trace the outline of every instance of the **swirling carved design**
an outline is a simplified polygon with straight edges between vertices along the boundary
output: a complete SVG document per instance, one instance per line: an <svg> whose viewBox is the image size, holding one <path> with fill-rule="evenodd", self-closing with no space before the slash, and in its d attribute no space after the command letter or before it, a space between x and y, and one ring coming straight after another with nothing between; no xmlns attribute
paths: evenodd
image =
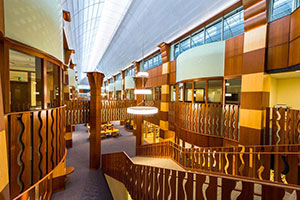
<svg viewBox="0 0 300 200"><path fill-rule="evenodd" d="M53 144L54 138L54 118L53 111L52 109L50 113L51 115L51 150L52 148L50 159L51 157L52 170L54 167L54 142Z"/></svg>
<svg viewBox="0 0 300 200"><path fill-rule="evenodd" d="M203 160L202 167L205 167L205 163L206 165L205 161L206 163L205 156L205 150L204 148L202 156Z"/></svg>
<svg viewBox="0 0 300 200"><path fill-rule="evenodd" d="M220 135L219 128L219 123L220 119L219 115L220 111L219 107L217 105L216 111L217 115L216 113L216 135L219 136Z"/></svg>
<svg viewBox="0 0 300 200"><path fill-rule="evenodd" d="M224 111L223 115L224 123L224 127L222 136L226 136L224 137L228 136L226 134L227 120L226 113L227 115L227 108L225 104L224 107Z"/></svg>
<svg viewBox="0 0 300 200"><path fill-rule="evenodd" d="M188 174L189 173L185 172L185 176L183 180L182 185L184 193L184 199L187 200L186 184L187 182Z"/></svg>
<svg viewBox="0 0 300 200"><path fill-rule="evenodd" d="M297 140L299 141L297 141L299 145L300 143L300 111L298 111L298 119L297 128L298 136ZM299 158L299 160L300 160L300 159Z"/></svg>
<svg viewBox="0 0 300 200"><path fill-rule="evenodd" d="M171 200L172 196L171 180L173 171L171 169L170 172L168 179L168 183L169 191L168 200Z"/></svg>
<svg viewBox="0 0 300 200"><path fill-rule="evenodd" d="M277 128L276 135L277 139L276 144L277 146L279 144L281 139L280 138L279 133L281 129L281 127L279 123L279 122L281 118L280 111L279 113L279 108L277 108L276 113L278 117L277 116L276 123Z"/></svg>
<svg viewBox="0 0 300 200"><path fill-rule="evenodd" d="M42 171L41 167L41 163L43 158L43 153L42 155L41 149L43 141L42 135L41 135L43 124L42 118L41 116L42 112L40 111L38 114L38 118L40 125L38 131L39 140L40 140L38 147L38 152L39 160L38 165L39 175L40 173L39 179L41 179L43 174Z"/></svg>
<svg viewBox="0 0 300 200"><path fill-rule="evenodd" d="M258 170L257 169L258 177L260 180L263 180L262 175L263 170L264 172L264 168L263 163L261 159L261 154L259 151L258 156L258 160L260 164L260 166Z"/></svg>
<svg viewBox="0 0 300 200"><path fill-rule="evenodd" d="M25 145L22 140L22 137L25 129L24 124L22 120L22 114L20 114L17 119L18 122L21 128L19 134L18 132L18 136L17 140L19 147L20 145L20 150L17 157L17 162L20 167L20 170L17 177L17 182L20 188L19 192L22 193L24 190L24 183L22 179L22 177L24 170L24 163L22 159L22 155L23 155L25 149Z"/></svg>
<svg viewBox="0 0 300 200"><path fill-rule="evenodd" d="M208 113L207 111L208 119L208 133L210 136L211 132L211 119L212 107L210 104L208 107Z"/></svg>
<svg viewBox="0 0 300 200"><path fill-rule="evenodd" d="M228 174L228 171L227 171L229 167L229 163L228 154L226 151L225 155L226 163L224 168L225 172L225 174Z"/></svg>
<svg viewBox="0 0 300 200"><path fill-rule="evenodd" d="M239 155L241 162L241 166L239 168L239 172L242 177L243 175L243 171L245 167L245 162L243 158L243 157L245 150L245 146L241 145L240 145L242 148Z"/></svg>
<svg viewBox="0 0 300 200"><path fill-rule="evenodd" d="M159 199L160 187L160 185L159 178L161 174L160 171L160 167L158 170L157 176L157 180L158 186L156 195L157 197L157 199Z"/></svg>
<svg viewBox="0 0 300 200"><path fill-rule="evenodd" d="M232 136L234 140L236 139L235 134L236 126L235 125L236 121L235 114L236 112L234 106L233 108L232 117L233 121L232 126Z"/></svg>
<svg viewBox="0 0 300 200"><path fill-rule="evenodd" d="M212 168L213 166L213 171L214 171L217 163L216 162L216 157L215 153L216 155L216 150L214 150L213 153L213 158L214 162L213 160L213 164Z"/></svg>

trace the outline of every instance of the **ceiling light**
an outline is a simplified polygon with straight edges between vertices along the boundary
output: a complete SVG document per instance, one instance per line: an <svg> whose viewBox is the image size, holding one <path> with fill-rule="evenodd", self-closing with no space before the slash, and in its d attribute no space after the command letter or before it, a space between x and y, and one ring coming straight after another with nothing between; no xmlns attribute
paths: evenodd
<svg viewBox="0 0 300 200"><path fill-rule="evenodd" d="M225 96L227 97L231 97L233 95L230 93L226 93Z"/></svg>
<svg viewBox="0 0 300 200"><path fill-rule="evenodd" d="M152 91L149 89L135 89L134 92L134 94L143 95L148 95L152 94Z"/></svg>
<svg viewBox="0 0 300 200"><path fill-rule="evenodd" d="M138 72L136 76L137 77L148 77L149 76L148 72Z"/></svg>
<svg viewBox="0 0 300 200"><path fill-rule="evenodd" d="M158 113L158 108L154 107L146 106L135 106L133 107L129 107L128 106L127 111L129 114L142 115L150 115Z"/></svg>
<svg viewBox="0 0 300 200"><path fill-rule="evenodd" d="M105 93L101 93L101 97L102 95L104 97L108 95Z"/></svg>
<svg viewBox="0 0 300 200"><path fill-rule="evenodd" d="M230 83L226 82L228 83L225 83L226 86L230 86Z"/></svg>

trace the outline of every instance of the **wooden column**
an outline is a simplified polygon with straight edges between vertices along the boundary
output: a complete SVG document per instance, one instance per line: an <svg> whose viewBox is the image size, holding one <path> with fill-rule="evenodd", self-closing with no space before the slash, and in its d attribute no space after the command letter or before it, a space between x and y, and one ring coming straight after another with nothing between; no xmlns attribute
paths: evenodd
<svg viewBox="0 0 300 200"><path fill-rule="evenodd" d="M161 95L160 116L160 137L161 137L165 139L172 137L173 134L169 131L168 113L169 111L170 91L169 78L171 65L170 64L170 45L164 42L157 46L160 48L160 51L162 59L162 78Z"/></svg>
<svg viewBox="0 0 300 200"><path fill-rule="evenodd" d="M122 72L121 70L122 80L122 95L121 96L122 100L126 100L125 84L125 70L123 70Z"/></svg>
<svg viewBox="0 0 300 200"><path fill-rule="evenodd" d="M100 167L101 145L101 105L102 107L101 100L101 89L104 77L104 74L97 72L88 72L87 75L89 81L90 87L90 94L91 92L90 99L90 169L97 169Z"/></svg>
<svg viewBox="0 0 300 200"><path fill-rule="evenodd" d="M0 168L0 199L8 200L10 199L9 188L9 175L8 162L7 143L7 138L5 128L4 119L3 98L2 94L1 81L0 82L0 159L1 163Z"/></svg>
<svg viewBox="0 0 300 200"><path fill-rule="evenodd" d="M143 116L141 115L136 115L136 128L135 132L136 140L136 147L137 147L143 144L143 137L142 130L143 120ZM142 89L143 87L143 78L139 77L134 77L135 85L135 89ZM143 95L136 95L136 101L137 105L141 105L143 101Z"/></svg>
<svg viewBox="0 0 300 200"><path fill-rule="evenodd" d="M244 37L243 54L242 77L241 99L240 120L240 144L245 145L257 145L261 144L261 139L263 132L265 119L266 109L269 103L270 83L270 77L265 73L266 59L267 28L267 1L265 0L256 1L250 0L243 0L244 14L244 26L245 30Z"/></svg>
<svg viewBox="0 0 300 200"><path fill-rule="evenodd" d="M107 81L108 85L108 89L107 94L108 92L107 96L107 100L111 100L112 96L111 98L109 89L110 81L112 79L108 79Z"/></svg>

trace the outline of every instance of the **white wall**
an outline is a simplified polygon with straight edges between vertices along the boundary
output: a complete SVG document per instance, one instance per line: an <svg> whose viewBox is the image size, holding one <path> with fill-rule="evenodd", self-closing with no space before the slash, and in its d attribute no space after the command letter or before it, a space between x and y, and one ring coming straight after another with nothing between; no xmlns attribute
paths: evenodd
<svg viewBox="0 0 300 200"><path fill-rule="evenodd" d="M199 46L188 50L181 54L177 57L176 72L176 82L180 81L197 78L215 77L220 76L224 76L224 71L225 49L225 41L219 41L221 42L216 42Z"/></svg>
<svg viewBox="0 0 300 200"><path fill-rule="evenodd" d="M116 92L117 91L122 91L122 80L116 80L115 85Z"/></svg>
<svg viewBox="0 0 300 200"><path fill-rule="evenodd" d="M114 83L109 83L108 86L108 90L109 92L113 92L114 90Z"/></svg>
<svg viewBox="0 0 300 200"><path fill-rule="evenodd" d="M133 78L134 77L125 77L125 89L134 89L135 88L135 84Z"/></svg>
<svg viewBox="0 0 300 200"><path fill-rule="evenodd" d="M69 68L68 70L69 80L69 85L71 86L75 86L77 89L77 81L75 79L75 74L76 76L75 70Z"/></svg>
<svg viewBox="0 0 300 200"><path fill-rule="evenodd" d="M25 44L43 51L53 56L62 61L63 61L63 45L62 22L63 19L61 5L59 0L4 0L5 28L5 33L6 37L10 38Z"/></svg>

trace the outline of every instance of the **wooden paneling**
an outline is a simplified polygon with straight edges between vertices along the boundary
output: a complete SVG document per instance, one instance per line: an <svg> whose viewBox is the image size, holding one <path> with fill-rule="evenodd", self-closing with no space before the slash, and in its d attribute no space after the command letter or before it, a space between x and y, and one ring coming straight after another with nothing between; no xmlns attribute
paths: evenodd
<svg viewBox="0 0 300 200"><path fill-rule="evenodd" d="M244 27L245 31L249 31L253 29L266 24L267 22L267 12L265 11L263 12L258 14L251 18L248 18L250 19L244 21Z"/></svg>
<svg viewBox="0 0 300 200"><path fill-rule="evenodd" d="M174 73L170 73L169 78L169 84L172 84L170 85L175 84L176 84L176 72L172 72Z"/></svg>
<svg viewBox="0 0 300 200"><path fill-rule="evenodd" d="M294 40L300 36L300 6L298 9L294 11L291 15L291 19L290 26L291 27L290 34L290 41Z"/></svg>
<svg viewBox="0 0 300 200"><path fill-rule="evenodd" d="M268 47L271 47L279 45L286 44L289 42L290 23L290 15L284 17L269 23L268 28Z"/></svg>
<svg viewBox="0 0 300 200"><path fill-rule="evenodd" d="M256 4L261 1L263 0L243 0L243 6L245 10L254 5L255 4Z"/></svg>
<svg viewBox="0 0 300 200"><path fill-rule="evenodd" d="M242 74L243 57L243 56L244 55L240 55L236 56L225 58L225 73L224 71L225 76L240 75Z"/></svg>
<svg viewBox="0 0 300 200"><path fill-rule="evenodd" d="M263 49L260 49L244 53L243 58L243 62L242 73L245 74L256 73L265 71L265 53L266 49L265 48L261 48Z"/></svg>
<svg viewBox="0 0 300 200"><path fill-rule="evenodd" d="M293 66L299 64L300 64L300 37L298 37L298 38L294 40L290 43L289 54L289 66Z"/></svg>
<svg viewBox="0 0 300 200"><path fill-rule="evenodd" d="M254 16L265 11L266 9L266 1L262 0L264 1L261 1L246 9L245 8L244 17L245 20L249 19L249 18Z"/></svg>
<svg viewBox="0 0 300 200"><path fill-rule="evenodd" d="M267 59L267 70L281 69L284 68L288 67L289 53L289 44L287 43L285 44L279 45L271 47L268 48Z"/></svg>
<svg viewBox="0 0 300 200"><path fill-rule="evenodd" d="M240 126L240 133L241 131L240 139L239 143L242 145L254 145L261 144L261 137L263 133L263 130L259 129L250 128L242 126Z"/></svg>
<svg viewBox="0 0 300 200"><path fill-rule="evenodd" d="M0 0L0 35L4 36L5 34L5 28L4 13L4 0Z"/></svg>
<svg viewBox="0 0 300 200"><path fill-rule="evenodd" d="M237 36L229 39L225 41L225 68L224 72L225 76L240 75L241 75L242 71L243 54L244 34L241 34Z"/></svg>
<svg viewBox="0 0 300 200"><path fill-rule="evenodd" d="M170 62L170 72L173 73L171 72L176 72L176 60L174 60Z"/></svg>
<svg viewBox="0 0 300 200"><path fill-rule="evenodd" d="M269 93L267 92L242 92L241 95L241 108L244 109L249 109L262 110L266 108L269 104Z"/></svg>

